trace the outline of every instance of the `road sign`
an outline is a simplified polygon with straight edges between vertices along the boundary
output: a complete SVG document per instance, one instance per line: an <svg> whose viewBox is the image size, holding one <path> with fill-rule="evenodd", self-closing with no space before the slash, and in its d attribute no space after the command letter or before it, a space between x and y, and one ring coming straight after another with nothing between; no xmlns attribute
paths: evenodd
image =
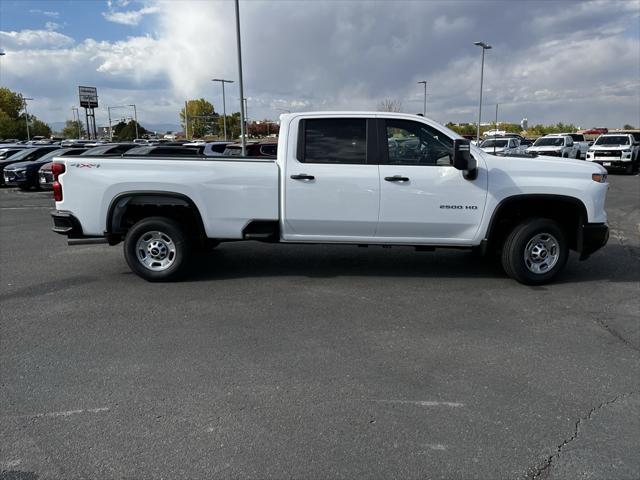
<svg viewBox="0 0 640 480"><path fill-rule="evenodd" d="M97 89L94 87L79 86L79 94L80 106L86 108L98 108L98 102Z"/></svg>

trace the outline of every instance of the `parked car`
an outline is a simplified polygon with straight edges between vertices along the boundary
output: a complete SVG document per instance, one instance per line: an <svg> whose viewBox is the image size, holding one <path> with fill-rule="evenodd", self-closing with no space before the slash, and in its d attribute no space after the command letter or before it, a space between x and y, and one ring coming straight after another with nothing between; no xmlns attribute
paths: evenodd
<svg viewBox="0 0 640 480"><path fill-rule="evenodd" d="M572 138L566 135L550 134L539 138L534 143L534 144L526 149L526 153L531 154L569 158L579 158L579 149L575 146Z"/></svg>
<svg viewBox="0 0 640 480"><path fill-rule="evenodd" d="M626 174L631 174L636 171L640 165L640 142L630 133L608 133L598 137L587 153L586 160L597 163L606 168L611 168L624 169Z"/></svg>
<svg viewBox="0 0 640 480"><path fill-rule="evenodd" d="M8 166L4 169L4 181L7 186L16 186L22 190L28 190L32 188L39 188L40 184L39 177L39 170L45 164L51 162L53 158L61 156L76 156L87 150L83 148L67 148L65 149L58 149L47 153L39 158L34 160L15 163Z"/></svg>
<svg viewBox="0 0 640 480"><path fill-rule="evenodd" d="M2 148L0 148L0 161L8 159L8 158L16 153L17 153L26 148L25 146L2 146Z"/></svg>
<svg viewBox="0 0 640 480"><path fill-rule="evenodd" d="M193 157L202 156L203 147L192 147L176 146L163 144L161 145L141 146L137 146L125 152L123 156L125 157L142 156L154 156Z"/></svg>
<svg viewBox="0 0 640 480"><path fill-rule="evenodd" d="M60 142L61 147L84 147L91 144L95 143L95 140L77 139L65 139Z"/></svg>
<svg viewBox="0 0 640 480"><path fill-rule="evenodd" d="M520 145L520 141L518 138L502 137L491 137L481 142L479 146L485 152L496 155L512 155L523 154L526 150Z"/></svg>
<svg viewBox="0 0 640 480"><path fill-rule="evenodd" d="M524 284L542 284L550 281L563 269L572 248L584 259L608 242L607 216L604 207L608 187L606 170L599 165L560 158L514 160L487 154L441 124L415 115L386 112L314 112L281 115L281 144L289 147L278 151L277 158L185 158L176 163L170 155L132 162L125 157L109 159L109 168L74 168L71 160L62 158L54 162L54 231L68 236L73 243L124 243L125 260L134 272L148 281L167 281L187 272L198 247L227 241L250 240L301 244L333 243L416 246L420 249L465 248L499 253L505 273ZM391 150L388 139L417 141L418 148ZM91 164L100 166L100 157L82 157Z"/></svg>
<svg viewBox="0 0 640 480"><path fill-rule="evenodd" d="M207 142L204 146L203 152L205 156L219 156L223 155L227 147L235 142L227 141L216 141L214 142Z"/></svg>
<svg viewBox="0 0 640 480"><path fill-rule="evenodd" d="M9 166L16 163L23 162L34 161L38 159L52 151L57 150L61 147L58 146L46 146L42 147L33 147L25 148L15 153L11 156L3 160L0 160L0 184L5 184L4 170Z"/></svg>
<svg viewBox="0 0 640 480"><path fill-rule="evenodd" d="M80 155L101 156L119 156L132 149L141 146L134 143L119 143L117 144L108 144L90 148Z"/></svg>
<svg viewBox="0 0 640 480"><path fill-rule="evenodd" d="M247 142L245 146L246 156L251 157L275 157L277 154L277 143L259 142ZM242 147L241 143L233 143L228 145L227 145L223 153L223 156L242 156Z"/></svg>

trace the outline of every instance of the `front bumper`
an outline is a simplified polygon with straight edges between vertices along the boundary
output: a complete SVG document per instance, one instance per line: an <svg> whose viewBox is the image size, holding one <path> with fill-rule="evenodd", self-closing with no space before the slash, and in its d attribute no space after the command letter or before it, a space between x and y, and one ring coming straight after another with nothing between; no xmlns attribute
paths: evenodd
<svg viewBox="0 0 640 480"><path fill-rule="evenodd" d="M16 172L9 170L4 170L3 175L4 185L9 186L17 186L28 183L27 182L26 172Z"/></svg>
<svg viewBox="0 0 640 480"><path fill-rule="evenodd" d="M607 224L603 223L601 224L585 224L580 227L578 231L577 246L577 250L580 254L580 260L585 260L593 253L603 247L607 242L609 238L609 229Z"/></svg>
<svg viewBox="0 0 640 480"><path fill-rule="evenodd" d="M588 160L598 164L606 168L627 168L629 164L633 160L630 158L626 158L622 159L618 158L597 158L593 159L588 159Z"/></svg>

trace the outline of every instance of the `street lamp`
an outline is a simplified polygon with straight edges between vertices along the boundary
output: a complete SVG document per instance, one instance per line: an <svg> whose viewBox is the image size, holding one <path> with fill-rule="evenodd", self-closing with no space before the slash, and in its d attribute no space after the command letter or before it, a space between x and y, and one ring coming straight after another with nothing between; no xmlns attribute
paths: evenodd
<svg viewBox="0 0 640 480"><path fill-rule="evenodd" d="M237 45L238 67L238 71L239 89L241 108L240 112L241 116L240 121L241 135L242 155L246 157L246 143L244 119L245 115L244 103L243 101L244 97L243 82L242 67L241 44L240 28L239 7L239 0L235 0L235 11L236 29Z"/></svg>
<svg viewBox="0 0 640 480"><path fill-rule="evenodd" d="M224 87L225 83L235 83L231 80L221 79L213 79L211 80L215 82L219 82L222 84L223 106L223 120L224 138L225 142L227 139L227 132L226 113L226 109L225 88Z"/></svg>
<svg viewBox="0 0 640 480"><path fill-rule="evenodd" d="M33 98L29 98L23 97L23 102L24 106L26 123L27 135L27 140L30 141L30 136L29 123L27 105L27 101L35 100Z"/></svg>
<svg viewBox="0 0 640 480"><path fill-rule="evenodd" d="M127 106L133 107L134 111L135 130L136 136L136 140L139 138L138 127L137 113L136 106L135 104L131 104Z"/></svg>
<svg viewBox="0 0 640 480"><path fill-rule="evenodd" d="M113 142L112 120L111 117L111 110L117 109L126 108L129 106L108 106L108 114L109 128L109 132L110 142Z"/></svg>
<svg viewBox="0 0 640 480"><path fill-rule="evenodd" d="M427 98L427 82L425 81L419 81L416 83L420 84L424 84L424 97L423 116L427 117L426 116Z"/></svg>
<svg viewBox="0 0 640 480"><path fill-rule="evenodd" d="M482 48L481 74L480 88L480 92L479 109L477 131L477 141L479 144L480 138L480 127L481 117L482 103L483 81L484 60L485 54L485 50L491 49L492 47L484 42L474 42L474 45L478 46Z"/></svg>
<svg viewBox="0 0 640 480"><path fill-rule="evenodd" d="M76 106L72 106L72 115L75 123L76 119L76 115L78 117L77 118L78 139L82 138L81 137L81 125L80 121L79 110Z"/></svg>

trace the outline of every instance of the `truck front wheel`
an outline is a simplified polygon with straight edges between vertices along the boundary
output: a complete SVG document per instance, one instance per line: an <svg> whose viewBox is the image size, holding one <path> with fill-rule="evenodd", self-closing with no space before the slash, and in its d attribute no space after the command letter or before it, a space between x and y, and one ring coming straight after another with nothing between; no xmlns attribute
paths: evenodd
<svg viewBox="0 0 640 480"><path fill-rule="evenodd" d="M133 272L148 281L155 282L175 280L185 272L189 262L190 246L190 240L181 225L173 220L163 217L150 217L139 221L128 231L124 243L124 253L126 261Z"/></svg>
<svg viewBox="0 0 640 480"><path fill-rule="evenodd" d="M568 257L568 244L564 233L558 223L552 220L543 218L533 218L525 221L516 226L507 237L504 243L502 253L502 266L507 274L519 282L528 285L540 285L550 281L563 269Z"/></svg>

